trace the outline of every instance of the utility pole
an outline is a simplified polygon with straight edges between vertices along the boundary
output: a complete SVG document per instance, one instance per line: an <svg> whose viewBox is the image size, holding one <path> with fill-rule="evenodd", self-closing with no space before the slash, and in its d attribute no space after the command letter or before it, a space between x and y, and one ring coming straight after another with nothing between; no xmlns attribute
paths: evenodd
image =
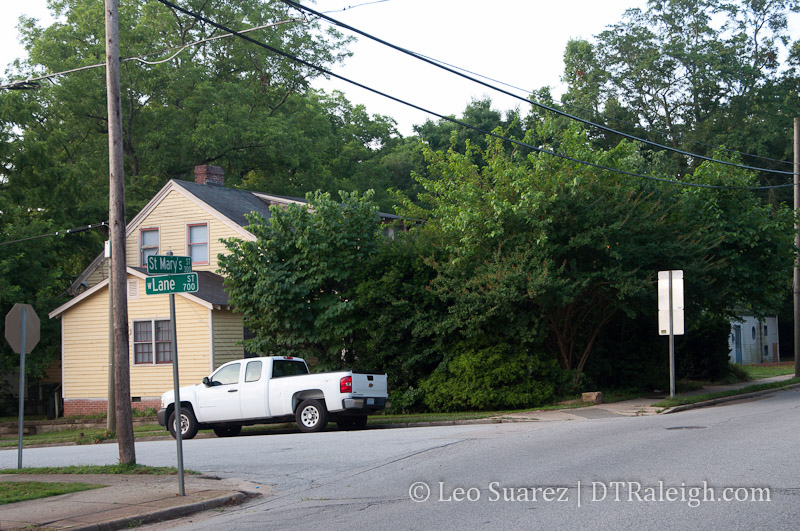
<svg viewBox="0 0 800 531"><path fill-rule="evenodd" d="M800 250L800 221L797 216L800 214L800 118L794 117L794 124L793 146L794 156L794 173L793 178L795 225L795 245L796 249ZM794 313L794 360L795 376L800 376L800 251L797 251L793 279Z"/></svg>
<svg viewBox="0 0 800 531"><path fill-rule="evenodd" d="M106 54L106 71L108 118L109 160L109 213L111 260L109 295L113 300L115 399L120 464L135 464L135 452L131 408L130 385L127 298L126 287L127 281L125 235L126 231L124 173L121 119L121 103L119 73L118 6L118 0L105 0Z"/></svg>
<svg viewBox="0 0 800 531"><path fill-rule="evenodd" d="M106 245L105 256L108 263L109 295L108 320L108 368L107 391L107 432L110 434L116 434L116 413L115 387L114 382L115 378L114 367L114 319L112 289L113 281L111 264L110 243L111 238L109 229L109 239Z"/></svg>

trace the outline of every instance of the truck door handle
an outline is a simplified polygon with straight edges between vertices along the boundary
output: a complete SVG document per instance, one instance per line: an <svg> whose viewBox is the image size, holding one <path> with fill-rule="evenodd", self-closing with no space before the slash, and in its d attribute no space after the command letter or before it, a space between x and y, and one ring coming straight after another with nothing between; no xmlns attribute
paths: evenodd
<svg viewBox="0 0 800 531"><path fill-rule="evenodd" d="M233 393L239 391L236 389L232 389L228 390L228 393Z"/></svg>

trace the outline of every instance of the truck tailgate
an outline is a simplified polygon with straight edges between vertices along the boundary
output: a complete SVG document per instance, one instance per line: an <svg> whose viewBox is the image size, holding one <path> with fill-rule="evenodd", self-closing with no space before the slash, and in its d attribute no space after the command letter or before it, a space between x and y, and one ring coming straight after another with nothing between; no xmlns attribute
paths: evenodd
<svg viewBox="0 0 800 531"><path fill-rule="evenodd" d="M384 397L388 397L387 375L383 374L374 374L352 373L352 392L353 396L361 396Z"/></svg>

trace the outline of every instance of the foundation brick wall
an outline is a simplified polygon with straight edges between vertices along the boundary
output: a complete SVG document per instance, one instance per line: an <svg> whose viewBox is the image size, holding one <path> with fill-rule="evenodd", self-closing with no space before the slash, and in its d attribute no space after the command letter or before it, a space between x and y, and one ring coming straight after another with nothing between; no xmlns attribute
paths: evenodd
<svg viewBox="0 0 800 531"><path fill-rule="evenodd" d="M64 416L83 415L91 415L107 412L107 399L64 399L63 407L64 409ZM144 410L149 408L160 409L160 397L142 397L139 401L130 403L133 410Z"/></svg>

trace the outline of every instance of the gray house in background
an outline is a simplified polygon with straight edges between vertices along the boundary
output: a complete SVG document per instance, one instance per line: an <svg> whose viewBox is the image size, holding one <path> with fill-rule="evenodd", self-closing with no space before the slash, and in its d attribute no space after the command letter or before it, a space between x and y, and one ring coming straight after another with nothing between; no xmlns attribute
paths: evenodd
<svg viewBox="0 0 800 531"><path fill-rule="evenodd" d="M760 320L752 315L743 315L741 320L731 322L731 333L729 339L729 358L732 363L743 364L771 363L780 361L778 326L778 316L766 317Z"/></svg>

